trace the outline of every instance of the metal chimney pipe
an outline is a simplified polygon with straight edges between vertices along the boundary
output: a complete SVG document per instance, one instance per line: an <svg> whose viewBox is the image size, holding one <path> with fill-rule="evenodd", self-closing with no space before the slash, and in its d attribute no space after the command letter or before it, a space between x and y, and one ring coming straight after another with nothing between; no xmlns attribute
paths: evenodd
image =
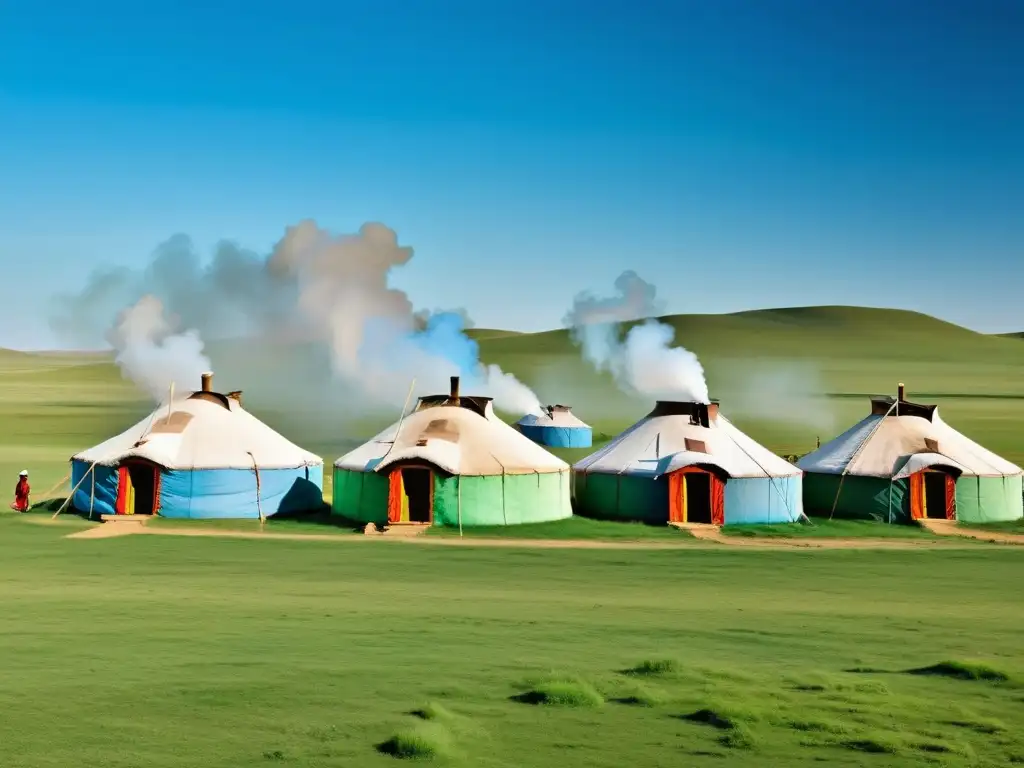
<svg viewBox="0 0 1024 768"><path fill-rule="evenodd" d="M202 392L212 392L212 384L213 372L206 372L201 375L202 385Z"/></svg>
<svg viewBox="0 0 1024 768"><path fill-rule="evenodd" d="M898 401L902 402L905 401L905 385L901 381L898 385Z"/></svg>
<svg viewBox="0 0 1024 768"><path fill-rule="evenodd" d="M450 399L455 406L460 404L460 376L450 376Z"/></svg>

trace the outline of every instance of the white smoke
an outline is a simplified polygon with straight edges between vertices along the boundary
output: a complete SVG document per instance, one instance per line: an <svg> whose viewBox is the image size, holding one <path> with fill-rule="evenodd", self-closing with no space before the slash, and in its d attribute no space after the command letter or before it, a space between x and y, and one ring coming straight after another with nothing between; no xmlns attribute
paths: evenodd
<svg viewBox="0 0 1024 768"><path fill-rule="evenodd" d="M830 434L836 426L836 416L819 368L809 361L751 360L721 361L720 366L723 379L727 383L722 392L723 397L728 397L730 413L734 415L807 426Z"/></svg>
<svg viewBox="0 0 1024 768"><path fill-rule="evenodd" d="M464 312L416 312L406 294L389 286L390 271L412 259L413 249L398 244L396 233L381 224L364 224L358 235L332 236L308 220L288 229L270 257L269 266L274 273L293 275L298 286L298 307L316 326L327 330L335 368L342 377L359 382L369 394L396 404L406 396L410 380L416 380L418 394L446 392L450 375L464 376L468 388L493 398L497 408L519 414L539 412L540 401L526 385L496 365L481 365L478 345L464 333L468 320Z"/></svg>
<svg viewBox="0 0 1024 768"><path fill-rule="evenodd" d="M288 228L266 258L221 242L210 265L204 266L189 238L178 235L161 245L143 274L120 271L99 273L79 295L60 299L52 325L70 340L83 343L82 333L98 327L108 327L118 311L147 294L197 332L193 341L233 338L217 365L229 380L264 393L267 400L278 401L286 394L291 403L308 403L310 411L320 411L327 403L352 409L358 396L360 408L403 405L413 379L416 395L447 392L450 376L462 375L464 393L492 396L498 409L517 414L539 412L540 402L527 386L497 366L481 364L478 345L463 332L470 322L463 311L416 311L407 294L389 285L394 272L413 258L413 249L399 244L396 232L380 223L367 223L355 234L335 236L308 219ZM118 357L132 357L132 378L140 382L151 377L138 370L138 343L125 350L123 338ZM256 343L243 354L238 351L237 338ZM153 331L164 339L169 333L165 325ZM286 355L289 364L269 364ZM153 311L150 302L139 312Z"/></svg>
<svg viewBox="0 0 1024 768"><path fill-rule="evenodd" d="M672 346L675 332L672 327L651 319L633 327L622 338L621 323L650 317L661 311L662 305L656 298L656 288L632 271L626 271L615 280L616 296L599 298L585 292L578 295L564 322L571 330L573 340L580 346L584 357L599 371L609 371L621 389L629 393L651 398L703 402L710 401L703 368L695 354L680 346Z"/></svg>
<svg viewBox="0 0 1024 768"><path fill-rule="evenodd" d="M177 391L193 390L202 373L210 369L210 361L203 353L203 343L196 330L187 330L178 334L165 316L162 302L154 296L146 294L130 307L120 313L114 326L108 334L108 340L116 353L116 361L124 376L132 380L157 402L165 401L172 383Z"/></svg>

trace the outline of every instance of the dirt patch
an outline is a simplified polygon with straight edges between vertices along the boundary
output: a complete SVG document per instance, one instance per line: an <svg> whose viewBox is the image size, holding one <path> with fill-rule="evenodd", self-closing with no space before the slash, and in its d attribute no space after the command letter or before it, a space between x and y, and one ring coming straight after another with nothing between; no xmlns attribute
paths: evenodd
<svg viewBox="0 0 1024 768"><path fill-rule="evenodd" d="M832 538L808 539L750 538L725 536L719 531L682 542L618 541L570 539L532 539L465 537L428 537L346 536L327 534L281 533L265 533L206 528L154 528L135 523L103 523L90 529L72 534L67 538L104 538L135 534L152 535L303 541L357 542L380 541L402 542L410 545L558 549L648 550L675 550L715 548L722 546L765 550L866 549L902 550L926 548L965 548L973 545L957 545L951 542L910 539Z"/></svg>
<svg viewBox="0 0 1024 768"><path fill-rule="evenodd" d="M927 519L919 521L922 527L937 535L948 536L958 536L993 543L1000 543L1024 545L1024 535L997 531L988 531L961 526L954 520Z"/></svg>
<svg viewBox="0 0 1024 768"><path fill-rule="evenodd" d="M84 529L70 535L66 538L83 539L109 538L142 533L147 531L141 523L117 523L115 524L100 524Z"/></svg>

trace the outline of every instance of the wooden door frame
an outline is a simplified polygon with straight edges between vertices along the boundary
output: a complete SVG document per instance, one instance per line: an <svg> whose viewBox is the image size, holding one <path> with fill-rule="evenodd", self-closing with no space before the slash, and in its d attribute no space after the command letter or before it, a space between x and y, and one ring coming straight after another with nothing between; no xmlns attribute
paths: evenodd
<svg viewBox="0 0 1024 768"><path fill-rule="evenodd" d="M956 478L949 470L936 466L930 466L909 475L910 511L911 520L920 520L928 518L926 486L925 479L926 473L943 475L945 484L944 505L944 518L948 520L956 520L956 503L955 494Z"/></svg>
<svg viewBox="0 0 1024 768"><path fill-rule="evenodd" d="M722 478L711 468L705 465L690 465L668 473L669 498L668 523L688 523L688 505L685 499L685 476L689 474L705 474L709 476L709 499L712 525L724 525L724 486L726 481Z"/></svg>
<svg viewBox="0 0 1024 768"><path fill-rule="evenodd" d="M124 460L117 466L118 478L118 490L115 502L115 513L119 515L140 514L135 508L133 500L131 513L127 512L126 508L129 485L134 491L134 485L131 481L130 470L133 468L144 467L153 471L153 497L151 510L141 513L155 515L159 514L160 504L160 495L162 480L162 467L154 462L140 458L132 457Z"/></svg>

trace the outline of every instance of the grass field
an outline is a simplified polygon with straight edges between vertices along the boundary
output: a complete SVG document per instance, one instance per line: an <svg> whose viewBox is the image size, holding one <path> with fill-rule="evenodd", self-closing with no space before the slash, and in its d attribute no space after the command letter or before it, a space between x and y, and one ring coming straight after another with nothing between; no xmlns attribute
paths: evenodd
<svg viewBox="0 0 1024 768"><path fill-rule="evenodd" d="M972 542L956 549L788 551L701 545L676 530L578 520L534 527L515 535L554 539L595 538L681 543L671 550L558 549L428 545L364 539L343 526L281 520L267 524L276 533L332 533L331 542L142 536L87 541L63 538L88 524L78 518L0 513L0 745L11 766L388 766L412 756L451 766L917 766L1001 766L1024 763L1024 662L1019 651L1024 624L1024 555L1019 548ZM711 389L733 421L778 453L803 453L865 415L867 394L892 391L903 380L911 396L939 403L948 422L1020 464L1024 456L1024 341L984 336L922 316L881 310L814 308L672 319L681 342L696 349L707 368ZM14 485L18 469L30 468L36 498L66 475L68 456L132 424L149 408L104 355L0 353L0 476ZM548 401L571 402L604 441L643 414L649 405L629 399L580 364L566 335L477 331L484 357L521 375ZM332 413L293 413L249 400L255 414L328 461L383 425L371 418L332 421ZM916 528L819 521L814 526L752 527L733 535L760 537L930 536ZM206 528L258 531L258 523L204 522ZM183 523L153 521L169 532ZM468 536L510 535L486 529Z"/></svg>
<svg viewBox="0 0 1024 768"><path fill-rule="evenodd" d="M500 550L369 543L226 540L150 536L92 541L62 539L75 522L50 527L6 514L0 520L0 657L4 664L0 739L8 766L209 766L383 766L400 764L382 751L435 755L439 764L488 766L851 765L1005 765L1024 760L1024 664L1019 653L1024 601L1018 588L1024 569L1019 551L996 547L940 552L812 552ZM947 662L932 674L908 673Z"/></svg>

